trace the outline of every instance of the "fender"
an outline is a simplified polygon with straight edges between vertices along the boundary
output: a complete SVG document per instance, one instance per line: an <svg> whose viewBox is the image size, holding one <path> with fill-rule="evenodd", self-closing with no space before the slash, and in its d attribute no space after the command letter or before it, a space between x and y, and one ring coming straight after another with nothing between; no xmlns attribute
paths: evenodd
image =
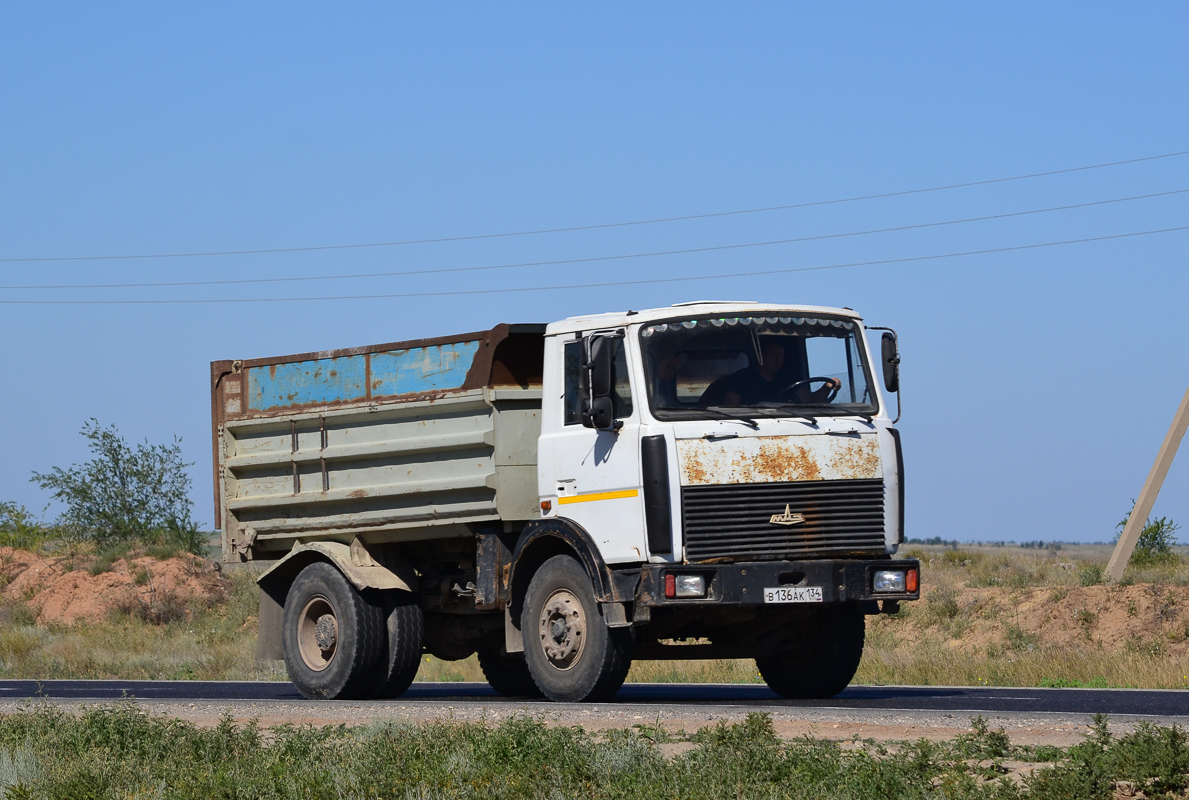
<svg viewBox="0 0 1189 800"><path fill-rule="evenodd" d="M390 561L387 565L378 563L360 539L356 537L350 545L333 541L325 541L298 545L256 578L260 589L256 660L280 659L284 657L281 636L284 603L291 584L301 570L314 562L328 562L335 565L356 589L395 589L413 592L418 590L417 577L411 566L402 559Z"/></svg>
<svg viewBox="0 0 1189 800"><path fill-rule="evenodd" d="M579 524L564 518L530 521L522 531L512 555L510 572L506 586L508 603L518 609L532 571L549 557L563 550L556 545L561 544L579 558L591 580L595 596L600 603L613 601L614 583L609 569L603 560L593 539Z"/></svg>
<svg viewBox="0 0 1189 800"><path fill-rule="evenodd" d="M611 627L626 627L631 625L624 603L633 602L640 573L639 569L622 570L612 573L602 558L593 539L580 525L565 517L531 521L524 527L510 560L509 575L504 585L505 645L507 652L523 652L523 640L520 624L521 609L531 575L549 557L561 554L576 555L590 578L594 595Z"/></svg>
<svg viewBox="0 0 1189 800"><path fill-rule="evenodd" d="M369 589L418 591L417 577L411 566L402 560L394 563L383 564L376 560L359 538L355 538L350 545L333 541L322 541L296 545L292 550L258 577L257 582L264 590L275 595L277 587L284 585L284 592L300 570L317 561L328 561L338 568L352 585L359 590Z"/></svg>

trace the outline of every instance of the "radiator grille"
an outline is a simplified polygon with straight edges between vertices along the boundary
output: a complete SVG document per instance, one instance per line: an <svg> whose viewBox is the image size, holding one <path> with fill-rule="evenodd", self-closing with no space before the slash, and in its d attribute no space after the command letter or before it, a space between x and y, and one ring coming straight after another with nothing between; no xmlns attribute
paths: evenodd
<svg viewBox="0 0 1189 800"><path fill-rule="evenodd" d="M884 489L882 479L698 486L682 487L682 512L686 560L701 561L719 558L760 559L834 554L844 552L884 552ZM790 513L804 515L804 521L793 525L778 525L770 521L773 514L783 514L787 505Z"/></svg>

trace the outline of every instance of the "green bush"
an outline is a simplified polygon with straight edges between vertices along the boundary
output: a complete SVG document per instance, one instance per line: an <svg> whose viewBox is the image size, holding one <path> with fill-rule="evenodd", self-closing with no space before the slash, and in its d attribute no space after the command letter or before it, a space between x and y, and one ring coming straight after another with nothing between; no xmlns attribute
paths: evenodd
<svg viewBox="0 0 1189 800"><path fill-rule="evenodd" d="M54 537L54 531L38 522L29 511L22 506L12 502L0 502L0 546L26 550L36 550Z"/></svg>
<svg viewBox="0 0 1189 800"><path fill-rule="evenodd" d="M193 464L182 461L179 439L167 445L153 445L146 442L131 447L119 434L114 425L104 429L96 419L90 419L81 430L93 455L91 461L65 469L56 466L48 473L33 472L32 480L67 507L57 523L62 531L73 538L91 541L102 549L121 543L156 544L174 544L190 552L202 554L206 537L192 520L192 504L189 498L191 483L187 468Z"/></svg>
<svg viewBox="0 0 1189 800"><path fill-rule="evenodd" d="M112 570L116 562L129 556L132 548L131 543L118 543L105 548L97 553L95 559L88 568L90 575L98 575Z"/></svg>
<svg viewBox="0 0 1189 800"><path fill-rule="evenodd" d="M1103 582L1104 570L1102 566L1097 564L1086 564L1079 570L1078 577L1080 585L1084 587L1099 585Z"/></svg>
<svg viewBox="0 0 1189 800"><path fill-rule="evenodd" d="M1161 728L1142 721L1133 733L1117 739L1110 734L1105 715L1097 714L1091 732L1084 742L1070 749L1062 761L1050 768L1036 771L1024 781L1032 797L1109 798L1116 796L1115 789L1119 782L1126 781L1147 797L1183 796L1187 787L1186 775L1189 771L1189 745L1184 731L1177 727Z"/></svg>
<svg viewBox="0 0 1189 800"><path fill-rule="evenodd" d="M1022 652L1035 650L1039 645L1039 636L1034 633L1029 633L1025 632L1016 625L1011 624L1007 626L1005 634L1008 642L1012 649L1018 652Z"/></svg>
<svg viewBox="0 0 1189 800"><path fill-rule="evenodd" d="M925 601L925 618L931 623L944 623L957 617L961 610L957 600L957 591L949 585L940 585L927 594Z"/></svg>
<svg viewBox="0 0 1189 800"><path fill-rule="evenodd" d="M1011 748L1009 738L1002 728L991 731L986 720L981 714L971 720L971 732L959 736L954 743L956 750L966 758L981 759L999 759L1008 757L1011 753Z"/></svg>
<svg viewBox="0 0 1189 800"><path fill-rule="evenodd" d="M1180 562L1180 557L1171 549L1177 542L1176 533L1180 528L1179 524L1167 517L1153 518L1149 517L1144 524L1128 564L1139 566L1173 565ZM1117 543L1130 517L1130 512L1115 526L1118 532L1114 540Z"/></svg>

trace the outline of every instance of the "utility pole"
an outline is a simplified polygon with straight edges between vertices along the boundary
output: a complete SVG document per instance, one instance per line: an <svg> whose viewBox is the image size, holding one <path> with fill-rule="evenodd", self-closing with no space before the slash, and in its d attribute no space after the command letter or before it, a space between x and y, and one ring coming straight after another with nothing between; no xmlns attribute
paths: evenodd
<svg viewBox="0 0 1189 800"><path fill-rule="evenodd" d="M1155 461L1141 491L1108 564L1106 572L1112 582L1118 582L1122 577L1126 566L1133 552L1140 534L1150 514L1180 443L1189 425L1189 390L1187 390L1174 417L1172 424L1159 450Z"/></svg>

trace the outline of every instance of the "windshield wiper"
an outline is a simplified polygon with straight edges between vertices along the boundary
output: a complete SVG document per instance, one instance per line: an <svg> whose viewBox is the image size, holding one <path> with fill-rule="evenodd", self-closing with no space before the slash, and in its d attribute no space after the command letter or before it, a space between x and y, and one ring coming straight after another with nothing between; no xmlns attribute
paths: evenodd
<svg viewBox="0 0 1189 800"><path fill-rule="evenodd" d="M832 412L829 416L845 417L846 416L854 416L862 418L868 425L873 426L873 413L846 409L837 405L809 405L808 408L823 409L827 409ZM807 406L797 406L801 408Z"/></svg>
<svg viewBox="0 0 1189 800"><path fill-rule="evenodd" d="M762 405L757 407L766 410L770 410L782 412L789 416L807 421L811 425L817 427L817 418L810 414L797 410L802 407L791 404L775 404L773 405Z"/></svg>
<svg viewBox="0 0 1189 800"><path fill-rule="evenodd" d="M725 410L721 407L715 406L709 406L700 410L709 411L718 414L723 417L733 419L744 423L753 429L759 429L758 423L752 418L739 414L730 412Z"/></svg>

